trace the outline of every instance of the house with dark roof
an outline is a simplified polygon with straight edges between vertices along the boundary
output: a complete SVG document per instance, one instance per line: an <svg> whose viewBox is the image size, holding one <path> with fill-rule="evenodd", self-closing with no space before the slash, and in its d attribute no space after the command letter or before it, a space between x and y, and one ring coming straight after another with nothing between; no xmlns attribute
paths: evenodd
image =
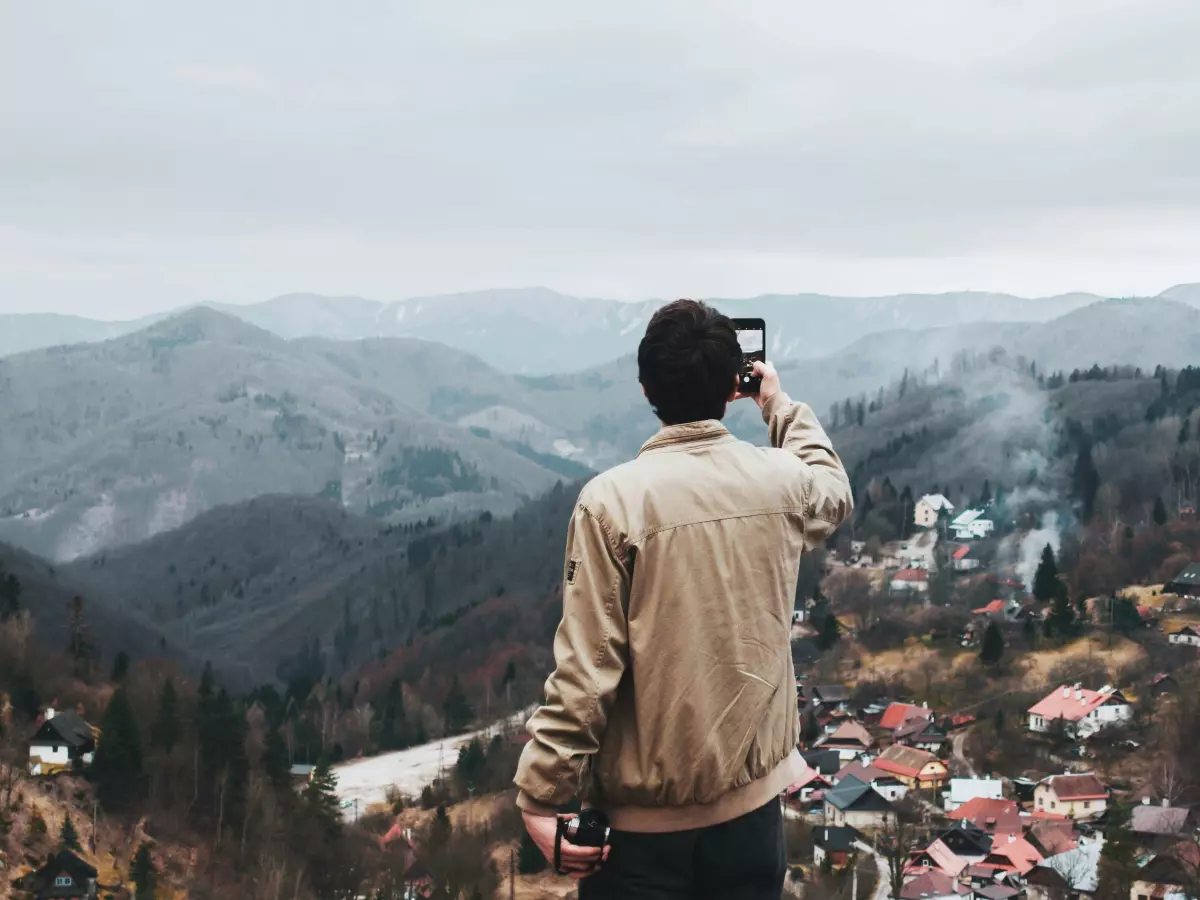
<svg viewBox="0 0 1200 900"><path fill-rule="evenodd" d="M1183 841L1149 859L1137 874L1130 895L1132 900L1182 900L1194 894L1197 873L1200 872L1200 849L1194 841Z"/></svg>
<svg viewBox="0 0 1200 900"><path fill-rule="evenodd" d="M1179 689L1178 681L1170 673L1158 673L1152 679L1150 683L1150 690L1151 696L1157 698L1167 694L1173 694L1178 693Z"/></svg>
<svg viewBox="0 0 1200 900"><path fill-rule="evenodd" d="M1054 775L1045 779L1038 785L1034 796L1035 810L1069 817L1077 822L1100 816L1106 810L1109 793L1108 789L1094 773Z"/></svg>
<svg viewBox="0 0 1200 900"><path fill-rule="evenodd" d="M894 803L906 796L909 788L893 775L878 768L873 765L860 762L852 762L842 767L834 778L835 784L847 777L853 777L870 786Z"/></svg>
<svg viewBox="0 0 1200 900"><path fill-rule="evenodd" d="M967 820L960 820L939 835L939 840L957 856L971 863L979 862L987 856L993 845L993 836L976 824Z"/></svg>
<svg viewBox="0 0 1200 900"><path fill-rule="evenodd" d="M97 870L74 853L66 848L49 857L45 865L21 879L20 889L29 892L37 900L97 900Z"/></svg>
<svg viewBox="0 0 1200 900"><path fill-rule="evenodd" d="M803 752L802 757L808 766L816 770L822 775L832 779L844 765L838 751L829 749L815 749Z"/></svg>
<svg viewBox="0 0 1200 900"><path fill-rule="evenodd" d="M1168 634L1168 642L1171 644L1200 647L1200 631L1189 625L1185 625L1177 630Z"/></svg>
<svg viewBox="0 0 1200 900"><path fill-rule="evenodd" d="M826 707L839 707L844 711L847 707L851 699L851 690L843 685L827 685L814 685L812 689L812 701L815 706Z"/></svg>
<svg viewBox="0 0 1200 900"><path fill-rule="evenodd" d="M848 826L862 830L871 830L885 827L894 817L893 807L882 794L852 776L848 776L831 789L824 793L824 820L826 825L837 826Z"/></svg>
<svg viewBox="0 0 1200 900"><path fill-rule="evenodd" d="M1185 568L1163 586L1163 592L1182 596L1200 597L1200 563L1193 563Z"/></svg>
<svg viewBox="0 0 1200 900"><path fill-rule="evenodd" d="M843 868L850 862L857 851L855 846L860 836L856 829L846 826L821 826L813 829L812 835L814 846L814 863L818 866L824 865L826 858L835 870Z"/></svg>
<svg viewBox="0 0 1200 900"><path fill-rule="evenodd" d="M893 733L894 742L899 743L935 754L945 745L947 738L945 734L932 720L918 720L914 719L908 721Z"/></svg>
<svg viewBox="0 0 1200 900"><path fill-rule="evenodd" d="M29 753L29 769L31 776L48 775L78 766L90 765L94 756L98 731L75 711L57 711L51 708L46 710L42 723L30 742Z"/></svg>
<svg viewBox="0 0 1200 900"><path fill-rule="evenodd" d="M893 744L873 762L876 767L893 774L912 789L937 788L946 780L948 773L947 764L930 752L897 744Z"/></svg>
<svg viewBox="0 0 1200 900"><path fill-rule="evenodd" d="M1162 852L1177 843L1189 833L1191 821L1191 811L1185 807L1172 807L1166 799L1160 804L1152 804L1148 798L1144 798L1142 804L1133 808L1131 818L1131 829L1141 844L1148 849Z"/></svg>

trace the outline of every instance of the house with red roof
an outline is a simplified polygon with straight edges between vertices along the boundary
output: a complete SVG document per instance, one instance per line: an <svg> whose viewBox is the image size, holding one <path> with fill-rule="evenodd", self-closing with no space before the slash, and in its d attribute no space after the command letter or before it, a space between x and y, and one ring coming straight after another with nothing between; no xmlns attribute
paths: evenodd
<svg viewBox="0 0 1200 900"><path fill-rule="evenodd" d="M937 871L956 879L968 866L968 861L958 856L942 840L936 839L926 849L914 852L905 870L905 874L910 874L933 870Z"/></svg>
<svg viewBox="0 0 1200 900"><path fill-rule="evenodd" d="M807 767L804 773L795 781L784 790L785 801L792 809L801 809L806 808L812 803L819 801L822 792L833 786L833 781L828 777L815 768Z"/></svg>
<svg viewBox="0 0 1200 900"><path fill-rule="evenodd" d="M1018 833L1009 833L999 837L994 841L991 853L978 865L997 871L1024 876L1043 860L1043 856L1031 843Z"/></svg>
<svg viewBox="0 0 1200 900"><path fill-rule="evenodd" d="M911 719L917 718L928 720L933 717L933 713L926 706L897 702L893 702L887 707L879 721L879 727L887 731L894 731L902 726Z"/></svg>
<svg viewBox="0 0 1200 900"><path fill-rule="evenodd" d="M929 583L929 572L923 569L909 568L902 568L894 573L888 583L893 592L907 592L924 593L928 591Z"/></svg>
<svg viewBox="0 0 1200 900"><path fill-rule="evenodd" d="M1062 685L1028 710L1029 730L1036 733L1048 733L1057 727L1062 727L1066 735L1074 739L1087 738L1104 728L1128 722L1132 716L1132 706L1120 691L1108 685L1095 692L1077 684L1073 686Z"/></svg>
<svg viewBox="0 0 1200 900"><path fill-rule="evenodd" d="M1068 817L1076 822L1100 816L1106 809L1109 793L1108 789L1094 773L1068 774L1045 778L1035 789L1035 809Z"/></svg>
<svg viewBox="0 0 1200 900"><path fill-rule="evenodd" d="M964 820L972 822L992 834L1019 833L1023 830L1019 804L1014 800L997 799L984 797L975 797L967 801L957 808L946 813L951 820Z"/></svg>
<svg viewBox="0 0 1200 900"><path fill-rule="evenodd" d="M893 744L873 762L876 767L894 775L911 788L937 788L947 779L948 771L946 763L930 752L897 744Z"/></svg>
<svg viewBox="0 0 1200 900"><path fill-rule="evenodd" d="M939 871L931 869L923 872L915 878L905 883L900 892L900 900L956 900L969 892L967 888L961 885L954 879Z"/></svg>

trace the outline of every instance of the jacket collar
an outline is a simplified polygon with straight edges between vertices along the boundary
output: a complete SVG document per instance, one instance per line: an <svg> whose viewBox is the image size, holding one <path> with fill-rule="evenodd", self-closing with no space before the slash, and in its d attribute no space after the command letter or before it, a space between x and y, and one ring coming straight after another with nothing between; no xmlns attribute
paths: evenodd
<svg viewBox="0 0 1200 900"><path fill-rule="evenodd" d="M642 453L674 446L712 442L733 438L725 426L719 420L711 419L675 425L663 426L658 433L643 444L639 451L639 457Z"/></svg>

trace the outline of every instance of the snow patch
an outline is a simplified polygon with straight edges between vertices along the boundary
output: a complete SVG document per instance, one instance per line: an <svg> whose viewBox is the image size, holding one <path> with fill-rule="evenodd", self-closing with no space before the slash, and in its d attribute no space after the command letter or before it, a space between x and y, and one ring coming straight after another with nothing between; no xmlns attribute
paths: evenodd
<svg viewBox="0 0 1200 900"><path fill-rule="evenodd" d="M77 522L68 529L60 540L55 553L57 560L65 562L94 553L113 541L116 529L117 509L114 497L110 494L100 497L100 501L82 512Z"/></svg>
<svg viewBox="0 0 1200 900"><path fill-rule="evenodd" d="M641 316L639 315L634 317L620 330L619 335L622 336L626 335L635 330L639 325L641 321Z"/></svg>
<svg viewBox="0 0 1200 900"><path fill-rule="evenodd" d="M552 446L554 452L561 457L567 458L571 458L584 454L584 449L572 444L568 439L560 438L553 441Z"/></svg>
<svg viewBox="0 0 1200 900"><path fill-rule="evenodd" d="M147 537L151 537L155 535L181 527L187 521L190 497L188 491L183 489L175 489L160 494L155 502L149 518Z"/></svg>
<svg viewBox="0 0 1200 900"><path fill-rule="evenodd" d="M405 307L401 306L397 308L395 315L395 320L398 324L404 320L407 311Z"/></svg>

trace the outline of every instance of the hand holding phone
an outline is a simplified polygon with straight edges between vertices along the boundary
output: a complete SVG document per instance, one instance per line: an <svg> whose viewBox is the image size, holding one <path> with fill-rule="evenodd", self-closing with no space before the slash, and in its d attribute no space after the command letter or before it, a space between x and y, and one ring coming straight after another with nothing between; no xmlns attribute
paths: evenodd
<svg viewBox="0 0 1200 900"><path fill-rule="evenodd" d="M765 321L760 318L735 318L733 321L742 354L743 366L738 380L737 391L739 395L751 395L759 393L763 377L755 371L755 362L766 363L765 348Z"/></svg>

